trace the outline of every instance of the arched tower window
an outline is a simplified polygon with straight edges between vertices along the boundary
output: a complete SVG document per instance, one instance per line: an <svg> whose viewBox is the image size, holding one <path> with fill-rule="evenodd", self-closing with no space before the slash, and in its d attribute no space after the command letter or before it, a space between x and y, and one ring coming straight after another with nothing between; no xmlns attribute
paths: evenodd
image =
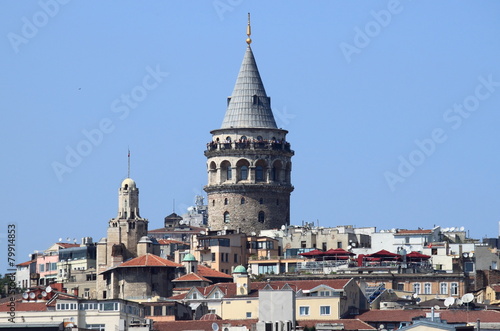
<svg viewBox="0 0 500 331"><path fill-rule="evenodd" d="M226 197L224 200L224 205L227 205L228 204L228 200Z"/></svg>
<svg viewBox="0 0 500 331"><path fill-rule="evenodd" d="M127 190L128 190L128 184L125 184L124 189Z"/></svg>
<svg viewBox="0 0 500 331"><path fill-rule="evenodd" d="M232 179L232 170L230 162L226 160L221 163L221 181L224 182Z"/></svg>
<svg viewBox="0 0 500 331"><path fill-rule="evenodd" d="M212 200L212 206L215 206L215 200L216 199Z"/></svg>
<svg viewBox="0 0 500 331"><path fill-rule="evenodd" d="M258 220L260 223L264 223L265 219L265 213L262 211L261 210L258 214Z"/></svg>
<svg viewBox="0 0 500 331"><path fill-rule="evenodd" d="M247 180L248 178L248 167L245 165L241 167L240 174L241 180Z"/></svg>
<svg viewBox="0 0 500 331"><path fill-rule="evenodd" d="M259 204L263 204L263 198L260 198L259 200Z"/></svg>
<svg viewBox="0 0 500 331"><path fill-rule="evenodd" d="M245 204L245 199L243 196L241 199L241 204Z"/></svg>
<svg viewBox="0 0 500 331"><path fill-rule="evenodd" d="M229 223L230 221L230 216L229 212L226 211L223 215L224 219L224 223Z"/></svg>
<svg viewBox="0 0 500 331"><path fill-rule="evenodd" d="M264 171L262 166L260 165L259 164L256 168L256 181L263 181L264 179Z"/></svg>

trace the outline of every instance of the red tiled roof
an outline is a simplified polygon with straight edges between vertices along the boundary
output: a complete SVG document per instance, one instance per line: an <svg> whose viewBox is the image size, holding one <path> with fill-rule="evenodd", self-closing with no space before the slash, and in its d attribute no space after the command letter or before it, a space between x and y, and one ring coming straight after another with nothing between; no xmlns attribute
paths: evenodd
<svg viewBox="0 0 500 331"><path fill-rule="evenodd" d="M198 265L197 268L197 274L203 277L210 278L230 278L232 279L233 277L229 275L215 270L202 265Z"/></svg>
<svg viewBox="0 0 500 331"><path fill-rule="evenodd" d="M194 273L189 273L191 274L184 275L173 280L171 281L175 282L194 281L205 281L211 283L213 282L204 277Z"/></svg>
<svg viewBox="0 0 500 331"><path fill-rule="evenodd" d="M310 290L320 285L325 285L335 289L342 289L351 279L326 279L324 280L316 280L284 281L258 282L250 282L250 290L249 297L257 297L259 290L263 289L266 285L270 285L274 289L280 289L287 285L296 291L301 290ZM225 298L237 297L236 287L236 283L220 283L204 287L195 287L201 294L205 296L209 293L217 286L224 294ZM181 294L168 298L174 300L181 300L185 298L187 293Z"/></svg>
<svg viewBox="0 0 500 331"><path fill-rule="evenodd" d="M15 311L18 312L38 311L37 312L43 311L47 311L47 309L46 302L22 302L19 301L15 302ZM0 312L6 312L10 311L10 307L7 302L3 302L5 303L0 304Z"/></svg>
<svg viewBox="0 0 500 331"><path fill-rule="evenodd" d="M154 329L160 331L178 331L193 330L208 331L212 331L212 324L215 323L219 326L219 330L223 330L222 325L230 324L232 326L243 326L250 330L251 330L251 326L256 324L258 320L256 319L248 319L244 320L195 320L177 321L155 322L154 325Z"/></svg>
<svg viewBox="0 0 500 331"><path fill-rule="evenodd" d="M162 267L182 267L182 265L168 260L160 257L153 254L146 254L130 260L123 263L117 267L149 267L153 266Z"/></svg>
<svg viewBox="0 0 500 331"><path fill-rule="evenodd" d="M398 235L399 233L399 235L418 234L430 234L434 231L432 230L425 229L409 230L403 229L399 229L393 234Z"/></svg>
<svg viewBox="0 0 500 331"><path fill-rule="evenodd" d="M157 239L158 243L161 245L178 244L182 244L189 245L189 243L177 240L171 239Z"/></svg>
<svg viewBox="0 0 500 331"><path fill-rule="evenodd" d="M410 322L417 317L425 317L426 313L430 313L430 310L415 310L371 310L357 316L357 318L368 323L373 322ZM441 320L445 320L449 323L463 323L474 322L479 319L483 322L496 322L500 321L500 311L484 310L468 310L470 311L456 309L458 310L441 310L438 312Z"/></svg>
<svg viewBox="0 0 500 331"><path fill-rule="evenodd" d="M31 259L30 261L22 262L24 263L17 264L17 266L28 266L32 263Z"/></svg>
<svg viewBox="0 0 500 331"><path fill-rule="evenodd" d="M199 319L202 320L208 320L212 321L217 320L222 320L222 319L219 315L212 313L208 313L204 315Z"/></svg>
<svg viewBox="0 0 500 331"><path fill-rule="evenodd" d="M307 328L315 327L317 323L326 324L341 324L344 326L342 330L376 330L376 328L358 319L342 319L338 320L303 320L297 321L297 324L302 327L309 327Z"/></svg>
<svg viewBox="0 0 500 331"><path fill-rule="evenodd" d="M80 245L79 244L69 243L57 243L57 245L58 245L62 248L69 248L76 247L80 247Z"/></svg>
<svg viewBox="0 0 500 331"><path fill-rule="evenodd" d="M490 285L491 288L496 292L500 292L500 284L494 284Z"/></svg>

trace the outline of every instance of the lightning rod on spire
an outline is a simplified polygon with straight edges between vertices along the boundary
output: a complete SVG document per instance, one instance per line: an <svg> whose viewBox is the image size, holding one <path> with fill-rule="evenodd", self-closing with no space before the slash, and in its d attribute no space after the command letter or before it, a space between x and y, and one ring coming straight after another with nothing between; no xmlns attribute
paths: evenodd
<svg viewBox="0 0 500 331"><path fill-rule="evenodd" d="M130 150L128 147L128 171L127 178L130 178Z"/></svg>
<svg viewBox="0 0 500 331"><path fill-rule="evenodd" d="M248 37L246 40L247 44L250 45L252 41L251 37L250 39L251 32L250 15L250 13L248 13L248 18L247 33L246 33Z"/></svg>

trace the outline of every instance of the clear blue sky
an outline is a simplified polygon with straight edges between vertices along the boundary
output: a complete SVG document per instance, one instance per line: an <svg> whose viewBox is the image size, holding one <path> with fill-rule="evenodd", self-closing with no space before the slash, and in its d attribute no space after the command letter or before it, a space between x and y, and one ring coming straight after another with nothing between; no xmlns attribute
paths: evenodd
<svg viewBox="0 0 500 331"><path fill-rule="evenodd" d="M211 139L210 130L219 128L225 112L226 97L230 95L245 51L247 11L252 13L252 47L279 126L290 131L288 137L296 154L293 158L291 224L318 220L322 226L346 225L375 226L379 229L464 226L472 237L497 236L500 217L500 37L500 3L495 1L318 1L314 2L282 1L262 2L237 0L183 1L3 1L0 5L0 51L2 55L0 84L1 136L3 187L1 191L1 270L5 269L7 223L17 223L17 263L26 261L30 252L45 249L60 238L105 237L108 220L117 214L117 189L127 174L127 147L132 151L131 174L140 189L141 215L150 220L150 229L162 227L164 217L172 212L174 198L177 212L182 214L207 182L205 144ZM79 149L83 157L67 159L69 151ZM67 168L53 169L56 163ZM89 139L83 131L94 133Z"/></svg>

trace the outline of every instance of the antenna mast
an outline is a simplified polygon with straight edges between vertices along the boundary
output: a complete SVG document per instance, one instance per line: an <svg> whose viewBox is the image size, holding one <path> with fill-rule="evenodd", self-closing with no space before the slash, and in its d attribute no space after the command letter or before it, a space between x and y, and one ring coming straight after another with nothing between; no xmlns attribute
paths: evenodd
<svg viewBox="0 0 500 331"><path fill-rule="evenodd" d="M130 178L130 149L128 149L128 171L127 178Z"/></svg>

